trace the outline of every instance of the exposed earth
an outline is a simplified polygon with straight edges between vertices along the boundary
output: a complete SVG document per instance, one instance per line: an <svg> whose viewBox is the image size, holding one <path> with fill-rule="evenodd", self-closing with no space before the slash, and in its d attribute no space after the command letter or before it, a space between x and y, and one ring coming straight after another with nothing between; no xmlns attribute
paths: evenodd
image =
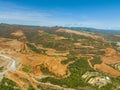
<svg viewBox="0 0 120 90"><path fill-rule="evenodd" d="M77 31L61 28L34 27L32 28L26 26L16 27L18 26L6 25L1 25L0 28L0 74L1 82L6 78L10 80L15 83L15 84L14 88L10 86L5 84L6 88L12 88L9 90L94 90L119 90L120 88L120 72L119 68L120 62L120 52L116 49L117 47L106 38L93 32L79 31ZM82 75L89 71L102 73L101 74L101 75L109 77L111 79L112 83L110 83L106 84L99 88L99 86L97 87L91 84L90 86L87 82L87 81L82 80ZM115 36L119 38L119 34ZM107 87L107 85L111 85L111 87ZM4 30L3 26L7 28ZM6 83L8 83L7 80ZM99 83L101 82L96 82Z"/></svg>

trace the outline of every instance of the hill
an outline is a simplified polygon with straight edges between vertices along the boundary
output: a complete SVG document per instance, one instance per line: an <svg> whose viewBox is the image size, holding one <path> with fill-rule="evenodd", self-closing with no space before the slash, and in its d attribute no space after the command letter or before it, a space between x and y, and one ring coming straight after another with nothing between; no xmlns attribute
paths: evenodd
<svg viewBox="0 0 120 90"><path fill-rule="evenodd" d="M43 90L94 90L115 90L120 89L120 62L120 51L118 50L120 41L120 33L108 33L112 31L97 30L90 28L78 28L70 27L72 28L64 27L49 27L18 25L0 24L0 63L1 61L0 68L0 76L1 80L0 84L0 88L4 88L6 90L38 90L42 89Z"/></svg>

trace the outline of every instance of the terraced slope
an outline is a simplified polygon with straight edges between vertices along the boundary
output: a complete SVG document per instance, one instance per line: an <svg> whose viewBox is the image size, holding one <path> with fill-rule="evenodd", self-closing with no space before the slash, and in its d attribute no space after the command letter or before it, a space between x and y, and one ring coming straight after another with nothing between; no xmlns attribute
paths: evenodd
<svg viewBox="0 0 120 90"><path fill-rule="evenodd" d="M82 31L76 31L60 28L37 27L10 25L0 25L0 55L4 55L12 58L15 62L16 70L9 70L8 73L5 73L2 80L5 80L4 83L1 80L0 88L3 86L10 89L17 90L21 89L22 90L41 90L39 89L46 90L94 90L92 89L99 90L111 90L118 89L120 84L120 72L119 68L120 62L120 52L116 50L117 47L115 43L115 41L113 45L113 41L107 39L100 34L92 33L94 32ZM81 77L87 72L93 73L96 72L100 73L101 77L97 76L95 77L100 79L97 83L94 77L92 80L99 86L95 86L94 84L90 84ZM103 84L102 80L108 80L102 77L106 77L110 78L111 82L104 85ZM3 67L3 62L0 58L0 63L1 61L0 67ZM4 71L5 67L0 69L0 71ZM6 63L7 66L11 65L11 63ZM12 85L8 82L12 81Z"/></svg>

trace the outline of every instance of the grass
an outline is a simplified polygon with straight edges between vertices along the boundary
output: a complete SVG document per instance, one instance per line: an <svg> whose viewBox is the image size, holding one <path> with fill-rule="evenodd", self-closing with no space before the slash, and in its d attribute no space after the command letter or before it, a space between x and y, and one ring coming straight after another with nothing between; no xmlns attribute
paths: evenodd
<svg viewBox="0 0 120 90"><path fill-rule="evenodd" d="M29 73L31 71L32 67L30 66L25 66L22 68L22 72L23 71L27 73Z"/></svg>

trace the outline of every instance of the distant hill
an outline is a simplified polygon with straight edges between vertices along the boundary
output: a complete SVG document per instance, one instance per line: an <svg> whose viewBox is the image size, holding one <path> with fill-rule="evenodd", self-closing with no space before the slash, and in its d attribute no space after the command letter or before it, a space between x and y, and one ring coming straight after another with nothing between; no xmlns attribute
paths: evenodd
<svg viewBox="0 0 120 90"><path fill-rule="evenodd" d="M52 27L44 26L39 26L27 25L23 25L11 24L1 23L0 26L0 33L1 31L0 36L10 37L14 37L12 36L10 36L8 32L13 32L14 30L21 29L25 31L27 30L31 31L30 30L34 31L32 30L36 31L34 30L43 30L49 33L54 34L56 30L60 28L65 29L73 30L76 31L94 33L94 34L102 36L108 40L111 41L111 40L117 42L115 41L120 41L119 37L120 33L120 30L110 30L100 29L85 27L68 27L56 26Z"/></svg>
<svg viewBox="0 0 120 90"><path fill-rule="evenodd" d="M86 31L98 32L107 33L114 34L118 34L119 33L120 35L120 30L116 30L112 29L114 30L108 29L99 29L86 27L60 27L62 28L74 30L81 31L83 30Z"/></svg>

